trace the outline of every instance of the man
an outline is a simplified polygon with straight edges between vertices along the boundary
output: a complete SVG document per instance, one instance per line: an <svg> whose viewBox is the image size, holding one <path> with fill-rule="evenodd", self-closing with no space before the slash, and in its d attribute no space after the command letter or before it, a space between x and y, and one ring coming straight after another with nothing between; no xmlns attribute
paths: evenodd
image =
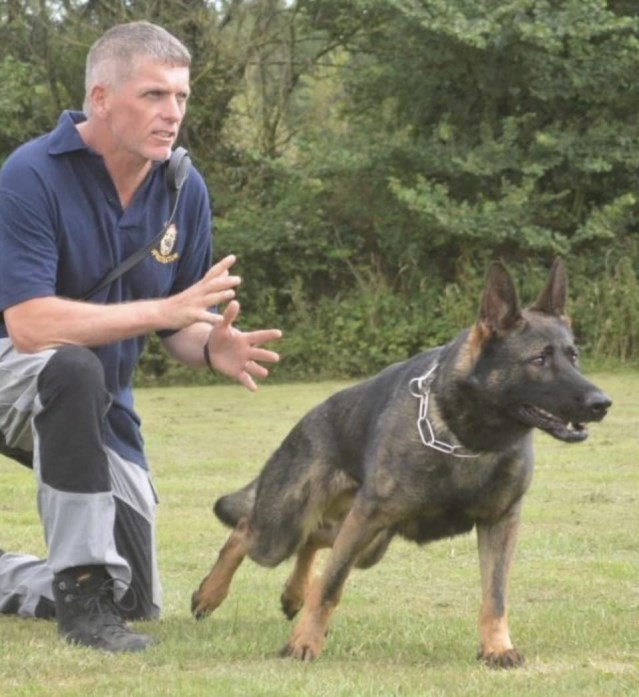
<svg viewBox="0 0 639 697"><path fill-rule="evenodd" d="M182 188L174 220L156 247L136 266L85 301L84 296L105 274L156 236L170 217L166 166L185 114L189 90L190 54L169 32L143 21L113 27L92 46L87 59L84 113L64 111L55 130L18 148L7 160L0 174L0 390L0 450L34 468L38 487L38 505L48 549L48 560L4 552L0 553L0 612L35 617L57 617L59 635L72 643L113 651L142 651L152 638L132 631L124 619L158 618L161 604L155 548L154 496L130 385L147 333L157 332L171 355L188 366L213 368L236 379L251 391L256 389L255 380L269 373L259 362L275 362L279 356L260 345L281 336L277 329L243 333L232 326L240 309L233 295L241 279L229 273L235 259L231 255L211 267L211 209L205 185L199 173L192 168ZM211 311L211 307L229 301L222 316Z"/></svg>

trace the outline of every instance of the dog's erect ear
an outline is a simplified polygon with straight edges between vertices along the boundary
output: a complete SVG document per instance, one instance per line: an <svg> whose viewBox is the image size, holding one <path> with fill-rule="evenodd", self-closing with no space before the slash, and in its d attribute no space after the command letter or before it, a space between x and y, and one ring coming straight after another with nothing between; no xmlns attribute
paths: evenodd
<svg viewBox="0 0 639 697"><path fill-rule="evenodd" d="M556 258L551 269L547 282L534 304L529 309L560 317L564 316L567 300L567 276L564 263L561 258Z"/></svg>
<svg viewBox="0 0 639 697"><path fill-rule="evenodd" d="M521 316L518 296L510 275L501 262L493 262L489 270L479 312L478 323L491 334L498 333L511 328Z"/></svg>

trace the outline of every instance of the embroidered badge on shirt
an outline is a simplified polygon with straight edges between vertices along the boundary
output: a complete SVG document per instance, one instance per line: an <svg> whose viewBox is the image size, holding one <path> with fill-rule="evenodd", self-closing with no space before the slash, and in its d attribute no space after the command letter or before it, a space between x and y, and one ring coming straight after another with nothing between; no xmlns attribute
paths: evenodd
<svg viewBox="0 0 639 697"><path fill-rule="evenodd" d="M152 256L159 262L165 264L171 263L175 261L179 258L179 254L173 251L176 241L178 232L175 224L171 224L167 229L164 235L160 241L158 247L152 250Z"/></svg>

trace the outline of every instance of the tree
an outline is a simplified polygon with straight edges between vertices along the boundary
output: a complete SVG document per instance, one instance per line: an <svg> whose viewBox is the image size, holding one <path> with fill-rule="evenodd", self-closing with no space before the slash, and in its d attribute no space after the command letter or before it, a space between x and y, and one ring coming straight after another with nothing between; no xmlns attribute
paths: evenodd
<svg viewBox="0 0 639 697"><path fill-rule="evenodd" d="M215 202L215 254L237 253L245 326L275 322L287 331L288 365L299 374L320 374L328 363L334 373L364 374L451 335L461 322L470 321L488 257L527 264L526 278L557 254L566 256L577 293L573 326L592 348L615 345L624 359L635 355L639 341L618 341L620 328L606 320L622 303L626 326L635 313L632 280L637 261L639 106L639 26L634 4L626 0L511 0L247 0L131 0L116 3L105 0L0 0L0 77L5 88L0 99L0 158L26 139L52 127L62 108L79 108L83 98L84 57L93 40L115 22L146 18L170 29L192 49L192 97L181 137L209 184ZM593 321L610 328L593 335Z"/></svg>

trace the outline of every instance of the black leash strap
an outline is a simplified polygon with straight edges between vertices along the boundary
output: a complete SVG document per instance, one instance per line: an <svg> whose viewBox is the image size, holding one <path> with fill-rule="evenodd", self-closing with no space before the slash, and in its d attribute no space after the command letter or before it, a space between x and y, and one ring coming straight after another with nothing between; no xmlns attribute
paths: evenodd
<svg viewBox="0 0 639 697"><path fill-rule="evenodd" d="M87 300L112 283L140 262L160 241L173 221L176 213L181 189L188 176L191 164L190 158L186 149L178 146L172 154L167 167L166 178L170 196L170 216L160 232L145 245L126 258L123 262L104 276L86 293L80 299Z"/></svg>

